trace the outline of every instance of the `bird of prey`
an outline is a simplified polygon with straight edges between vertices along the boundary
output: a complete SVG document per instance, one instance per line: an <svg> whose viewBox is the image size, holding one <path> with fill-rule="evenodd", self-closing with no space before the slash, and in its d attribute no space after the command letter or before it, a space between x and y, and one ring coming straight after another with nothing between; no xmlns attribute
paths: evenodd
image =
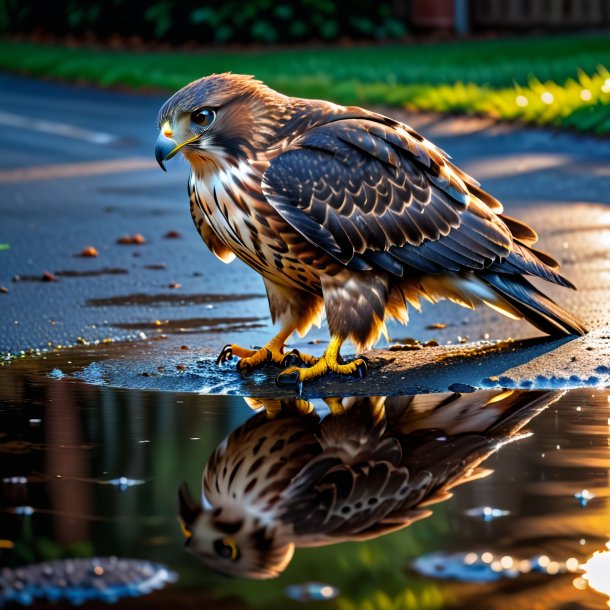
<svg viewBox="0 0 610 610"><path fill-rule="evenodd" d="M321 419L315 410L304 416L303 399L284 399L262 402L275 416L262 411L235 430L217 447L203 470L201 505L193 500L185 484L179 489L180 519L187 549L217 571L246 578L270 578L278 576L288 565L297 547L323 546L346 541L362 541L396 531L430 514L425 506L448 499L453 487L491 473L478 466L505 442L519 438L522 427L562 393L488 390L469 394L434 394L417 396L327 399L332 414Z"/></svg>
<svg viewBox="0 0 610 610"><path fill-rule="evenodd" d="M502 205L449 160L449 156L406 124L365 109L285 96L249 76L218 73L190 83L167 100L159 112L156 157L163 170L163 163L181 151L192 167L188 186L192 218L203 240L215 255L228 264L237 256L263 276L273 321L280 324L280 332L259 351L226 345L218 361L239 357L238 370L245 371L269 361L289 367L277 376L278 384L298 385L329 372L363 376L367 363L361 356L346 364L339 354L340 346L349 338L360 351L373 346L385 330L386 319L408 322L408 304L419 310L421 298L434 302L445 298L471 309L482 303L511 318L524 318L548 334L585 334L584 324L529 283L525 276L535 276L573 289L573 285L557 271L557 261L532 246L538 238L533 228L502 213ZM296 331L303 336L325 312L331 339L321 359L284 350L286 341Z"/></svg>

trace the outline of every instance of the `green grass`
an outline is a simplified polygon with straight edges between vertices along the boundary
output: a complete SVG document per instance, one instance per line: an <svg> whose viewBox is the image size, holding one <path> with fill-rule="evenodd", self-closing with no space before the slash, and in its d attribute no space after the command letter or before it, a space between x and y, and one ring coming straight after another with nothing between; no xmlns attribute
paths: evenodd
<svg viewBox="0 0 610 610"><path fill-rule="evenodd" d="M269 50L243 53L210 51L205 53L167 52L150 53L68 48L56 46L43 47L25 43L0 42L0 69L72 81L88 82L103 86L151 87L172 91L205 74L226 71L253 74L275 88L291 95L331 99L340 103L369 105L384 104L431 111L481 114L542 125L547 124L601 134L610 134L610 76L603 66L610 66L610 36L578 36L530 38L375 47Z"/></svg>

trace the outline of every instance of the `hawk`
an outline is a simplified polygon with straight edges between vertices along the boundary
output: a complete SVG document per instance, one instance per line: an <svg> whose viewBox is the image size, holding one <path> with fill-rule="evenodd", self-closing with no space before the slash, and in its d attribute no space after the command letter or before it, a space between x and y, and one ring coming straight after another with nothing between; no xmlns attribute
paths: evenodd
<svg viewBox="0 0 610 610"><path fill-rule="evenodd" d="M204 469L202 483L202 506L193 500L185 484L179 489L180 519L187 549L217 571L234 576L261 579L277 577L288 566L296 547L322 546L348 541L363 541L395 531L431 514L425 507L449 498L452 488L491 473L479 465L506 442L519 438L519 431L534 417L560 396L561 392L488 390L470 394L437 394L413 396L327 399L332 415L321 418L310 403L296 398L262 402L274 416L262 411L232 432L215 450Z"/></svg>
<svg viewBox="0 0 610 610"><path fill-rule="evenodd" d="M419 310L421 298L434 302L445 298L471 309L482 303L511 318L524 318L548 334L585 334L585 325L527 281L529 275L570 288L575 287L557 271L557 261L533 247L538 237L531 227L502 213L502 204L482 189L478 182L450 162L449 156L403 122L357 107L347 107L324 101L293 98L278 93L250 76L216 73L189 84L166 101L158 114L159 133L155 153L160 165L181 151L192 167L188 185L191 215L204 242L217 257L229 264L236 256L263 276L273 322L279 322L280 332L259 351L228 344L219 357L219 362L238 356L238 370L246 371L270 361L288 368L277 376L278 385L296 385L329 372L364 376L367 362L361 357L345 363L339 353L347 338L361 351L376 344L390 317L407 324L409 305ZM321 359L296 352L284 353L286 340L296 331L303 336L325 313L331 338Z"/></svg>

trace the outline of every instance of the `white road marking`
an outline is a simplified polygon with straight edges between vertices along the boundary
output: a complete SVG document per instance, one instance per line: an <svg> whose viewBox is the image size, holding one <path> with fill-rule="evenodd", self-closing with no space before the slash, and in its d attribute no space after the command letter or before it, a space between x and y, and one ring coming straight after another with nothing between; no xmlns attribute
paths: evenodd
<svg viewBox="0 0 610 610"><path fill-rule="evenodd" d="M99 145L105 145L113 142L119 139L118 136L102 132L98 132L65 123L49 121L42 119L38 119L0 111L0 125L18 128L23 128L48 134L61 136L80 140Z"/></svg>
<svg viewBox="0 0 610 610"><path fill-rule="evenodd" d="M157 170L158 166L156 160L136 157L105 161L98 161L78 163L60 164L0 170L0 183L19 182L28 182L36 180L46 180L118 173L146 170Z"/></svg>

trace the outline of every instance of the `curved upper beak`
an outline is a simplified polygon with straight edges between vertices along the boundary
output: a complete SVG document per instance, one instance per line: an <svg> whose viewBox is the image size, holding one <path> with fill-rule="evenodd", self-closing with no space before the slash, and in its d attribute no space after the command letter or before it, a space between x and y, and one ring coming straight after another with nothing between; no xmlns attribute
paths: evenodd
<svg viewBox="0 0 610 610"><path fill-rule="evenodd" d="M174 156L179 146L175 140L166 136L162 133L160 133L155 146L155 157L161 168L166 172L163 162Z"/></svg>

